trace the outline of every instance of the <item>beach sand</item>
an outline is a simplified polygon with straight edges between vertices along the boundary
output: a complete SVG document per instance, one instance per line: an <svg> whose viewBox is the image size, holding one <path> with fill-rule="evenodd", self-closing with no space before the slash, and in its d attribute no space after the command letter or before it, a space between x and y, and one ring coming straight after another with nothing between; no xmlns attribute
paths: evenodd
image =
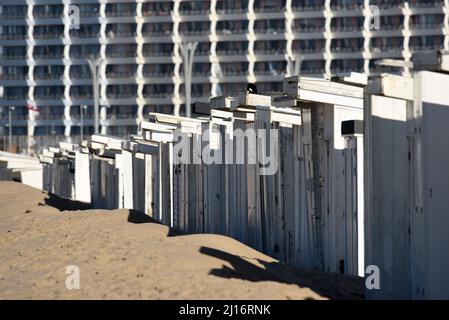
<svg viewBox="0 0 449 320"><path fill-rule="evenodd" d="M178 235L167 227L154 222L142 213L128 210L79 210L89 208L85 205L60 198L18 183L0 181L0 299L263 299L359 299L363 297L362 280L358 278L300 270L289 267L230 238L217 235ZM77 265L80 271L80 289L68 290L66 286L66 267L70 265Z"/></svg>

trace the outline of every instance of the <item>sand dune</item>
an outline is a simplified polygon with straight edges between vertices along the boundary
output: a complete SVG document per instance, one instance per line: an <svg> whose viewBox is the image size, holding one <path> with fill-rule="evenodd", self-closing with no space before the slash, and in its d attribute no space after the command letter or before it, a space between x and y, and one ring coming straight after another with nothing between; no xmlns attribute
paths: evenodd
<svg viewBox="0 0 449 320"><path fill-rule="evenodd" d="M107 211L97 210L73 211L87 208L83 205L60 198L18 183L0 181L0 298L5 299L311 299L358 299L362 297L362 283L360 279L331 274L324 274L290 268L230 238L216 235L177 235L167 227L153 222L146 216L137 212L126 210ZM66 290L67 265L77 265L80 270L80 290Z"/></svg>

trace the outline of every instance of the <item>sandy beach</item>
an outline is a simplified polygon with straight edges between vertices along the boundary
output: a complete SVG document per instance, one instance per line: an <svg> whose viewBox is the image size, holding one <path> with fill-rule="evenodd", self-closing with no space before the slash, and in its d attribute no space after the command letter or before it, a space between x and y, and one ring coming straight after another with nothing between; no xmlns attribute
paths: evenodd
<svg viewBox="0 0 449 320"><path fill-rule="evenodd" d="M0 299L362 299L362 279L333 274L327 274L291 268L230 238L217 235L181 235L153 221L143 213L127 210L89 210L87 205L60 198L15 182L0 182ZM80 271L80 289L68 290L66 286L66 267L70 265L77 265Z"/></svg>

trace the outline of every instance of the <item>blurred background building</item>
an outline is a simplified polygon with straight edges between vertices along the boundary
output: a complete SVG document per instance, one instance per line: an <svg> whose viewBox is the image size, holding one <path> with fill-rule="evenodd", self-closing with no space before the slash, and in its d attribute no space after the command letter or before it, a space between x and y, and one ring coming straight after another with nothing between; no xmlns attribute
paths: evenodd
<svg viewBox="0 0 449 320"><path fill-rule="evenodd" d="M260 92L280 91L284 76L295 72L295 60L302 75L322 76L351 71L368 73L376 72L376 60L388 58L410 60L413 50L449 49L449 0L411 0L407 2L394 0L242 0L179 1L128 0L0 0L0 123L0 150L9 144L9 123L12 123L12 140L16 150L40 148L56 141L70 139L75 143L84 135L93 134L94 117L92 76L87 59L98 62L100 125L101 133L122 136L136 133L139 120L150 111L172 113L177 108L184 110L184 84L181 43L197 42L192 72L192 101L208 101L210 96L232 93L245 88L248 82L256 83ZM370 28L371 4L380 8L380 30ZM79 26L73 26L72 4L79 10Z"/></svg>

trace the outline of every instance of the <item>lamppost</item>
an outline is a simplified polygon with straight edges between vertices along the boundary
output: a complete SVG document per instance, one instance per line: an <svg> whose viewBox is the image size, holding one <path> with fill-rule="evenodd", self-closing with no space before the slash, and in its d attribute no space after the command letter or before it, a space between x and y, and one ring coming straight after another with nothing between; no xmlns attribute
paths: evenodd
<svg viewBox="0 0 449 320"><path fill-rule="evenodd" d="M16 110L14 106L10 106L8 110L8 117L9 135L9 150L12 150L12 111Z"/></svg>
<svg viewBox="0 0 449 320"><path fill-rule="evenodd" d="M191 117L191 88L192 72L193 62L195 51L198 45L198 42L191 42L189 43L182 43L180 46L181 51L183 60L184 74L185 96L186 117Z"/></svg>
<svg viewBox="0 0 449 320"><path fill-rule="evenodd" d="M91 72L93 84L93 89L94 111L94 133L97 134L99 133L99 78L98 80L99 69L101 65L104 61L100 56L94 57L95 56L90 56L90 57L86 59L88 63Z"/></svg>

